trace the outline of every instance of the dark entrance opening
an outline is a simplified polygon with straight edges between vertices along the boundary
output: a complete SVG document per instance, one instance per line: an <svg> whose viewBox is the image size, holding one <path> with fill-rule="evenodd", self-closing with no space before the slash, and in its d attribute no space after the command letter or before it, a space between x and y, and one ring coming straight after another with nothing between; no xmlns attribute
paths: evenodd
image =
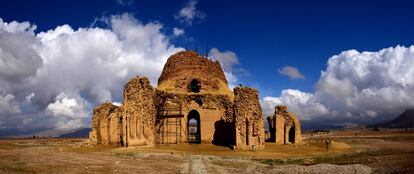
<svg viewBox="0 0 414 174"><path fill-rule="evenodd" d="M249 145L249 136L250 138L249 131L249 122L247 118L246 119L246 124L245 122L246 126L246 129L245 127L246 131L246 138L245 136L246 140L246 145Z"/></svg>
<svg viewBox="0 0 414 174"><path fill-rule="evenodd" d="M289 130L289 140L287 140L291 143L295 143L295 128L293 125Z"/></svg>
<svg viewBox="0 0 414 174"><path fill-rule="evenodd" d="M119 117L118 124L119 139L119 143L118 146L124 146L123 135L123 131L122 126L123 122L122 117Z"/></svg>
<svg viewBox="0 0 414 174"><path fill-rule="evenodd" d="M191 110L189 113L187 118L188 122L187 121L188 129L188 142L191 143L201 143L201 136L200 121L200 117L199 113L195 110Z"/></svg>
<svg viewBox="0 0 414 174"><path fill-rule="evenodd" d="M188 86L188 88L190 92L194 92L196 93L200 92L201 86L200 80L199 82L197 79L193 79Z"/></svg>

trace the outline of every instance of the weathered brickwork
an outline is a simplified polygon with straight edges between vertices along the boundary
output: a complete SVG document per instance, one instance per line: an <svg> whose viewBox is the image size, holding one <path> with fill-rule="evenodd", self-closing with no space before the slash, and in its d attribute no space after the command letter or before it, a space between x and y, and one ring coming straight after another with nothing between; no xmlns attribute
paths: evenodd
<svg viewBox="0 0 414 174"><path fill-rule="evenodd" d="M99 144L117 144L120 140L119 132L118 119L121 116L122 112L122 108L114 105L110 103L103 103L102 105L95 107L93 111L92 130L90 133L89 137L91 142Z"/></svg>
<svg viewBox="0 0 414 174"><path fill-rule="evenodd" d="M192 51L182 51L171 56L167 61L158 82L158 86L154 89L146 77L136 77L132 79L125 85L123 97L123 106L116 106L109 103L105 103L95 108L90 135L90 142L97 144L117 144L123 146L136 146L140 145L151 146L156 146L160 144L183 143L211 143L219 145L230 146L244 150L250 150L263 149L265 141L264 130L264 121L257 90L247 87L236 87L233 92L229 88L223 71L219 63L202 56Z"/></svg>
<svg viewBox="0 0 414 174"><path fill-rule="evenodd" d="M125 139L125 142L129 145L145 145L154 146L155 134L154 129L156 112L154 102L154 88L150 85L150 81L145 77L137 77L132 79L125 85L124 92L124 100L123 105L124 111L123 115L126 117L125 122L128 124L124 127L125 135L129 139Z"/></svg>
<svg viewBox="0 0 414 174"><path fill-rule="evenodd" d="M261 107L259 102L258 93L255 89L247 87L237 87L234 89L235 97L235 105L234 110L236 117L235 123L236 125L236 147L240 149L263 149L265 141L264 128L264 122Z"/></svg>
<svg viewBox="0 0 414 174"><path fill-rule="evenodd" d="M272 116L267 118L269 125L269 130L271 135L270 137L270 141L275 143L278 144L283 144L300 143L302 142L301 125L300 121L297 118L293 113L287 111L288 107L283 105L279 105L275 107L275 114Z"/></svg>

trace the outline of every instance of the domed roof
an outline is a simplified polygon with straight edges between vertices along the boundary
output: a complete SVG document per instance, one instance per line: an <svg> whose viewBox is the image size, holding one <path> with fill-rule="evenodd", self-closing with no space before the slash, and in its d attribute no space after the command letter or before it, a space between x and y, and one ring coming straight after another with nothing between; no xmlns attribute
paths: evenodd
<svg viewBox="0 0 414 174"><path fill-rule="evenodd" d="M192 51L180 51L169 58L164 66L163 72L162 73L158 80L158 85L157 89L161 90L165 90L173 92L210 92L225 91L226 93L230 91L223 71L218 61L213 61L205 57L200 55L196 52ZM194 88L199 88L198 90Z"/></svg>

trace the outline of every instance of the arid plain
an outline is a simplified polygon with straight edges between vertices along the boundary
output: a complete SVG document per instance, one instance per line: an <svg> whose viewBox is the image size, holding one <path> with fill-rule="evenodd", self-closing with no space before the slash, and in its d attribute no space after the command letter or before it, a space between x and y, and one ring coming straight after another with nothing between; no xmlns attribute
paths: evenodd
<svg viewBox="0 0 414 174"><path fill-rule="evenodd" d="M257 152L232 150L227 147L204 144L163 145L156 148L103 146L89 146L86 139L0 139L0 173L410 173L414 172L414 131L405 129L389 129L380 131L368 130L332 131L328 133L322 133L304 132L304 142L298 145L276 145L268 142L265 149Z"/></svg>

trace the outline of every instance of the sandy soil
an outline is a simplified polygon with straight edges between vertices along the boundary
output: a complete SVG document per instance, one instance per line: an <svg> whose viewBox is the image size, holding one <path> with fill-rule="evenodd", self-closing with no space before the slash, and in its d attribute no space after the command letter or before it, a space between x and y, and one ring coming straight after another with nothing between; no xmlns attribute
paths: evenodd
<svg viewBox="0 0 414 174"><path fill-rule="evenodd" d="M235 151L226 147L207 144L194 144L164 145L157 148L139 147L120 148L111 146L88 146L85 139L0 139L0 173L414 173L414 132L399 130L389 130L387 131L339 131L326 134L314 134L310 133L304 134L305 143L298 145L277 145L268 143L265 150L259 151ZM330 144L326 145L326 139L334 141Z"/></svg>

